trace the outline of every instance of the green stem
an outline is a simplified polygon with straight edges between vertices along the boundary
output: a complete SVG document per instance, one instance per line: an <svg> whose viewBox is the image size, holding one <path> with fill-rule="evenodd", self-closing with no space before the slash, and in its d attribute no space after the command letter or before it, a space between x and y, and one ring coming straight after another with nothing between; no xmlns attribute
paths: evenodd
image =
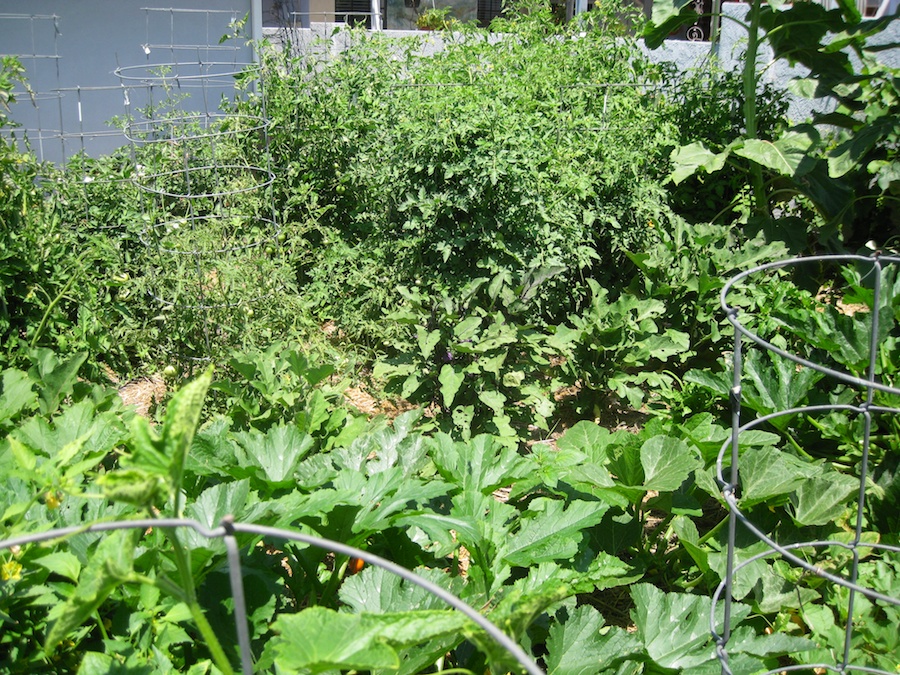
<svg viewBox="0 0 900 675"><path fill-rule="evenodd" d="M726 517L721 520L707 532L701 537L697 541L697 545L700 546L705 545L708 540L715 536L722 527L730 520Z"/></svg>
<svg viewBox="0 0 900 675"><path fill-rule="evenodd" d="M109 640L109 636L99 611L95 611L94 616L101 633L103 639L107 641Z"/></svg>
<svg viewBox="0 0 900 675"><path fill-rule="evenodd" d="M803 449L793 435L784 430L783 434L789 443L796 451L803 458L810 461L814 461L817 459ZM807 416L807 420L811 421L810 416Z"/></svg>
<svg viewBox="0 0 900 675"><path fill-rule="evenodd" d="M757 59L760 43L760 36L761 0L753 0L749 9L750 21L748 32L748 44L745 58L743 75L744 111L744 119L747 139L756 139L758 135L757 93L758 75L756 68ZM765 194L762 166L753 161L750 169L754 206L757 213L767 215L767 202Z"/></svg>
<svg viewBox="0 0 900 675"><path fill-rule="evenodd" d="M225 654L213 630L198 603L195 601L189 604L190 611L196 625L204 639L215 664L224 675L233 675L234 671Z"/></svg>
<svg viewBox="0 0 900 675"><path fill-rule="evenodd" d="M35 348L40 337L43 333L49 321L50 315L55 308L79 277L83 267L71 276L69 280L59 293L50 303L44 313L37 330L34 335L30 344L31 349ZM81 262L80 258L76 266Z"/></svg>
<svg viewBox="0 0 900 675"><path fill-rule="evenodd" d="M233 675L233 669L218 639L204 614L197 600L196 591L188 552L181 544L174 528L164 528L165 533L172 543L176 566L181 582L181 589L194 621L203 638L215 664L224 675Z"/></svg>

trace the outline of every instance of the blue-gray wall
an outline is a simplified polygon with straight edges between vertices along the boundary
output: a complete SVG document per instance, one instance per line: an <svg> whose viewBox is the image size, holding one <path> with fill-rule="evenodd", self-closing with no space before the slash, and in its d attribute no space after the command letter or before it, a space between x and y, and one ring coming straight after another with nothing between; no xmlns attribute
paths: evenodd
<svg viewBox="0 0 900 675"><path fill-rule="evenodd" d="M44 159L58 162L83 148L93 156L123 144L123 137L107 124L111 118L126 113L125 87L114 71L123 66L133 77L149 71L153 64L177 62L206 62L251 63L253 55L244 38L219 45L220 38L229 32L229 24L251 13L252 0L182 0L160 3L147 0L0 0L0 54L19 55L35 98L21 91L10 116L29 132L33 149ZM132 110L144 106L150 93L141 89L139 80L128 80ZM222 10L226 13L199 11L148 11L144 8L168 8L175 5L181 10ZM198 101L186 106L202 110L207 102Z"/></svg>

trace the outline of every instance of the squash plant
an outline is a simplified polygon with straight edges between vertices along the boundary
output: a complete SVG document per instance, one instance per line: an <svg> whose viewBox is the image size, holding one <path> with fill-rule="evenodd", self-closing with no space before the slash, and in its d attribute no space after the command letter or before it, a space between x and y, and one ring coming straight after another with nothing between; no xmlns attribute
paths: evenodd
<svg viewBox="0 0 900 675"><path fill-rule="evenodd" d="M736 165L746 172L751 198L751 226L805 246L806 238L790 229L817 227L820 241L834 243L839 237L856 247L873 237L881 245L895 233L881 224L895 211L896 195L897 84L896 69L879 57L884 37L898 15L865 21L854 2L842 0L831 11L816 3L796 3L788 7L778 1L754 0L750 4L745 22L723 14L721 20L736 21L747 30L747 48L742 58L744 132L722 147L714 149L697 140L674 150L672 180L677 183L698 172L715 173ZM814 113L811 120L788 128L774 138L761 138L759 132L759 97L761 77L758 61L762 47L769 46L775 58L803 67L806 74L793 79L792 90L803 97L832 99L835 109ZM672 30L697 20L690 1L667 0L654 4L653 19L644 33L647 46L657 48ZM791 218L773 219L773 206L785 204L797 195L814 207L812 221L802 224Z"/></svg>
<svg viewBox="0 0 900 675"><path fill-rule="evenodd" d="M715 657L707 630L705 591L724 575L721 527L710 463L729 431L709 413L676 422L656 419L639 433L606 430L587 420L572 427L551 446L542 442L523 454L498 437L482 434L463 441L443 433L427 437L416 430L421 410L363 427L333 427L329 443L288 422L257 428L217 414L198 425L208 371L176 393L158 432L113 404L109 394L75 381L79 363L55 362L46 355L43 370L4 372L0 404L7 436L0 445L0 465L9 479L2 503L3 539L47 528L167 513L186 515L212 528L228 514L240 521L292 528L352 544L407 566L462 598L543 658L547 672L636 672L641 668L714 668ZM228 636L234 629L221 544L193 534L157 528L103 537L97 534L75 534L52 547L30 546L4 551L0 610L8 625L1 639L10 672L60 667L86 673L116 665L194 672L228 672L239 660ZM240 536L252 650L258 672L320 672L335 668L412 673L459 669L513 672L514 668L481 633L425 595L375 567L351 576L346 560L301 545ZM759 432L747 442L746 507L777 514L777 528L839 528L848 492L833 489L848 478L831 466L800 464L777 433ZM791 612L791 599L780 590L793 579L779 566L763 565L742 586L745 599L733 615L733 648L747 668L772 667L788 653L796 660L816 645L802 634L764 638L753 611ZM615 588L629 585L623 614L637 632L603 624L615 616L606 605ZM803 585L800 599L820 592L814 584ZM821 616L814 636L829 633Z"/></svg>

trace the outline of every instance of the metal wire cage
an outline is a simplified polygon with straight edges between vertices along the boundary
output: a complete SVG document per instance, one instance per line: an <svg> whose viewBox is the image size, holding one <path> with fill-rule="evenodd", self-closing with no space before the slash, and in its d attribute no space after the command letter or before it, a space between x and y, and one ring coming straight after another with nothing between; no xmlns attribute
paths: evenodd
<svg viewBox="0 0 900 675"><path fill-rule="evenodd" d="M239 342L252 307L288 277L277 243L279 232L271 187L275 179L269 151L264 88L259 64L198 59L118 67L116 73L123 85L143 94L145 103L136 107L139 117L130 117L125 132L135 159L134 184L141 195L144 222L138 237L148 253L146 274L149 295L161 305L161 316L174 327L175 357L189 362L216 359ZM253 97L262 112L258 115L241 114L234 107L236 101Z"/></svg>
<svg viewBox="0 0 900 675"><path fill-rule="evenodd" d="M900 607L900 598L860 583L860 568L863 560L897 560L900 547L879 542L877 533L867 532L866 512L874 466L870 453L876 421L900 414L900 408L878 404L876 396L892 404L900 394L900 388L884 383L879 376L879 348L888 328L886 321L893 319L893 308L884 306L885 271L900 259L877 252L872 255L829 255L795 258L755 267L732 278L721 291L721 304L735 331L732 386L730 393L732 408L732 433L719 452L716 468L722 496L730 512L725 576L712 597L710 624L723 674L730 675L741 670L732 660L729 644L736 583L749 567L765 559L781 560L801 575L812 575L840 591L843 643L827 645L835 660L828 662L781 664L764 675L791 671L848 673L855 672L887 674L893 671L858 662L858 653L852 649L859 630L853 608L863 599ZM767 424L795 416L814 416L837 413L862 419L862 433L858 441L861 454L854 477L858 479L855 506L848 522L852 530L846 537L830 536L819 540L787 541L756 521L760 515L741 504L742 481L741 464L747 444L746 433L764 428ZM811 266L853 265L872 291L870 306L857 308L868 320L868 353L864 378L790 353L762 337L746 326L754 319L739 308L738 290L743 282L752 283L767 272ZM855 391L855 401L799 406L774 411L742 424L742 407L747 379L745 342L760 348L774 360L782 359L793 364L793 374L809 368ZM741 536L764 543L765 550L751 557L739 556L737 541ZM829 565L829 559L842 558L843 565Z"/></svg>
<svg viewBox="0 0 900 675"><path fill-rule="evenodd" d="M297 542L338 554L357 558L373 566L381 568L421 588L440 599L453 609L462 613L484 631L486 635L510 654L528 675L543 675L543 671L521 647L500 629L476 610L445 589L405 568L372 553L331 540L284 529L237 522L226 516L218 526L211 528L193 519L165 518L100 522L84 527L61 528L0 541L0 550L41 543L87 532L107 532L126 529L171 528L189 529L208 539L222 539L225 545L231 592L234 603L233 614L242 675L252 675L254 668L244 590L241 557L237 535L250 535Z"/></svg>

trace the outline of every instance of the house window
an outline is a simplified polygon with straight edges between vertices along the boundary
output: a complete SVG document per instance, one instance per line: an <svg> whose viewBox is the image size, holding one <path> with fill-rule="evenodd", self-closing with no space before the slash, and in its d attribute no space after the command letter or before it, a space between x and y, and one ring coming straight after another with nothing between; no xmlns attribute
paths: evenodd
<svg viewBox="0 0 900 675"><path fill-rule="evenodd" d="M335 0L335 21L355 25L365 25L367 29L372 29L372 5L371 0ZM385 15L385 2L381 2L381 12L383 18Z"/></svg>
<svg viewBox="0 0 900 675"><path fill-rule="evenodd" d="M500 15L502 11L504 2L503 0L478 0L477 9L477 16L478 24L483 27L487 27L493 18Z"/></svg>

